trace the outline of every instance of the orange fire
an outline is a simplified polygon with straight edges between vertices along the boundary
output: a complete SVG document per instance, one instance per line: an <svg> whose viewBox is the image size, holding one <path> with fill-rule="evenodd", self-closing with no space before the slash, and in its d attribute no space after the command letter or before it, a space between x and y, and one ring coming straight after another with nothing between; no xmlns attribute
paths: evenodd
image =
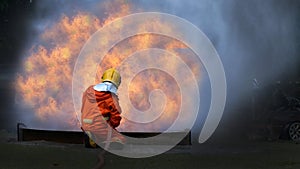
<svg viewBox="0 0 300 169"><path fill-rule="evenodd" d="M39 121L46 126L43 127L54 126L60 129L79 129L80 125L73 107L72 96L72 75L74 66L81 49L91 35L105 25L116 19L128 15L134 11L129 4L123 2L112 9L112 5L105 4L109 9L108 16L104 19L85 12L80 12L76 15L71 17L63 15L60 20L51 27L47 28L40 38L41 44L32 47L24 63L24 71L18 74L16 82L16 86L20 100L25 104L33 109L34 116ZM157 70L150 70L139 73L132 81L129 86L129 100L120 100L121 106L130 102L138 109L143 111L149 108L148 96L153 89L161 89L167 97L167 103L162 116L156 121L152 123L140 125L132 124L129 120L123 119L119 130L141 130L160 131L170 126L177 116L182 101L180 98L180 90L175 80L167 73ZM89 65L99 64L96 77L82 73L83 79L95 79L95 83L100 82L101 75L105 69L112 67L119 68L122 78L127 76L130 72L122 62L133 53L140 50L150 48L160 48L174 53L179 56L190 68L199 80L200 74L200 69L199 62L193 52L186 46L179 41L171 38L158 35L148 34L142 34L124 40L111 49L101 63L95 63L91 60L84 69L89 69ZM171 29L162 24L157 20L154 25L158 29ZM176 63L168 63L174 71L181 71ZM106 43L114 34L103 37L102 43ZM118 94L122 96L122 83ZM152 23L141 27L153 26ZM166 60L161 60L158 62L166 62ZM121 30L123 25L119 25ZM93 84L84 84L86 86ZM125 114L131 112L122 112Z"/></svg>

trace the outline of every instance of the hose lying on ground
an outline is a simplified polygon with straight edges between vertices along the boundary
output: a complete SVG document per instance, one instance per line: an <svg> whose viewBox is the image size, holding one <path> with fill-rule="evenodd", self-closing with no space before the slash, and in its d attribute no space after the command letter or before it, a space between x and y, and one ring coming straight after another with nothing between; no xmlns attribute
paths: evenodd
<svg viewBox="0 0 300 169"><path fill-rule="evenodd" d="M109 125L108 127L107 137L105 143L105 144L102 151L98 154L98 161L97 165L92 169L101 169L104 165L104 155L106 151L106 149L107 151L109 147L111 142L112 133L112 129Z"/></svg>

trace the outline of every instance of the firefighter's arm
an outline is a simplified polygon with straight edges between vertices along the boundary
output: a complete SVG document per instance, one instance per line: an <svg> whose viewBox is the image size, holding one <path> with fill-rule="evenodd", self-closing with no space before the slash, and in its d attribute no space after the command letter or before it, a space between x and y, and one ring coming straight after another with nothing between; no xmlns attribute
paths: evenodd
<svg viewBox="0 0 300 169"><path fill-rule="evenodd" d="M113 103L112 101L109 105L110 110L109 121L110 125L114 128L118 127L122 118L121 117L121 109L119 105L118 99L116 95L112 95L113 99Z"/></svg>
<svg viewBox="0 0 300 169"><path fill-rule="evenodd" d="M122 118L121 117L120 113L117 111L113 111L110 113L110 117L109 121L110 125L114 128L118 127Z"/></svg>

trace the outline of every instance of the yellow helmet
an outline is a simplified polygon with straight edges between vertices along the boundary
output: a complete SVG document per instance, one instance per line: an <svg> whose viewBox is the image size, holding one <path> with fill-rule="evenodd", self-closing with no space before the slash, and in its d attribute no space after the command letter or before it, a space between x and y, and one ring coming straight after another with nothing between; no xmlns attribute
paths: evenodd
<svg viewBox="0 0 300 169"><path fill-rule="evenodd" d="M102 82L107 82L107 81L112 83L118 88L121 82L121 77L119 73L116 69L112 68L108 69L103 73L102 78Z"/></svg>

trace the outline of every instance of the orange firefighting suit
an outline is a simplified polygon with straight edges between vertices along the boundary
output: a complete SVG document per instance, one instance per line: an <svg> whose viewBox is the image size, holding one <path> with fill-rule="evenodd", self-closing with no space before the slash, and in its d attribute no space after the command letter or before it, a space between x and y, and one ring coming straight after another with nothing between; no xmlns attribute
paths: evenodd
<svg viewBox="0 0 300 169"><path fill-rule="evenodd" d="M111 142L119 142L124 143L124 137L114 129L119 126L121 119L121 109L118 102L118 98L115 94L108 91L98 91L94 90L93 86L91 86L83 93L81 115L81 119L82 129L98 144L106 141L107 137L108 130L109 124L113 128L112 133L112 137Z"/></svg>

